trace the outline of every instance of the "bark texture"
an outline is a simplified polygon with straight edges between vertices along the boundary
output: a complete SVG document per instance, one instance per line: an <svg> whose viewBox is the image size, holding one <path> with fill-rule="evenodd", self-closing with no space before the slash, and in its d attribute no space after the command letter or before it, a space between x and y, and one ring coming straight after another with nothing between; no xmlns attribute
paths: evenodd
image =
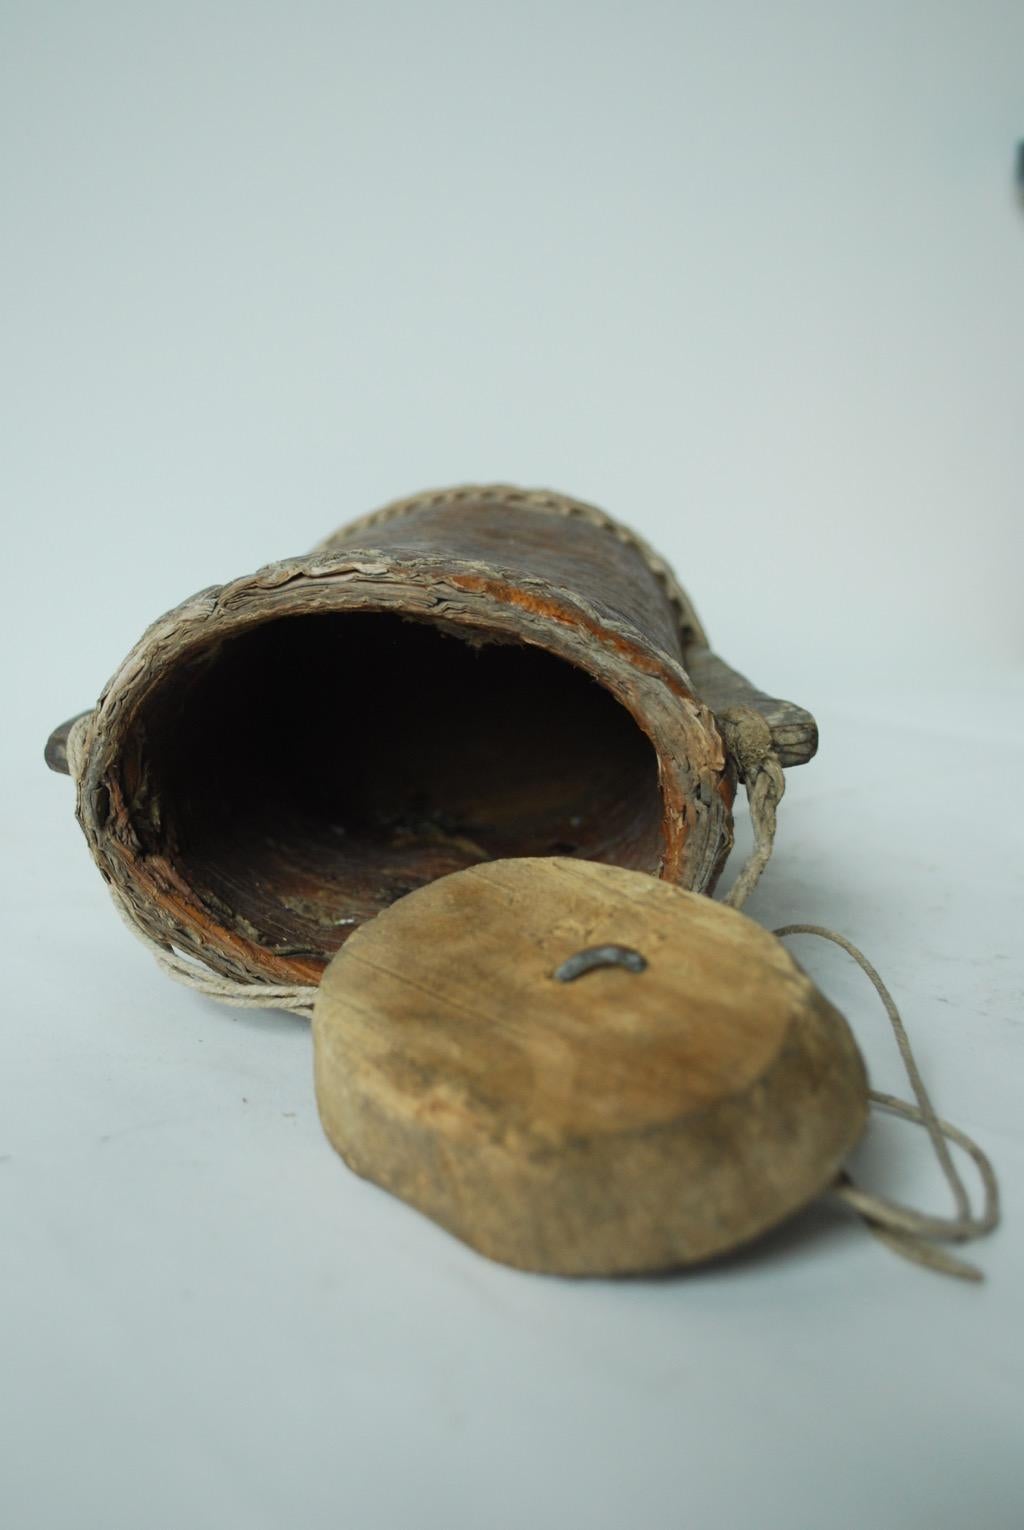
<svg viewBox="0 0 1024 1530"><path fill-rule="evenodd" d="M739 770L725 749L713 709L753 704L768 720L785 763L798 763L813 754L816 735L810 714L757 692L713 655L688 599L665 564L632 532L578 500L500 487L442 490L397 503L342 529L309 554L197 594L151 626L106 687L77 740L78 817L98 867L153 938L195 956L226 977L275 983L314 983L347 935L412 889L465 866L509 855L568 854L630 867L698 891L711 890L732 844L731 806ZM67 769L67 734L58 728L46 749L52 768Z"/></svg>

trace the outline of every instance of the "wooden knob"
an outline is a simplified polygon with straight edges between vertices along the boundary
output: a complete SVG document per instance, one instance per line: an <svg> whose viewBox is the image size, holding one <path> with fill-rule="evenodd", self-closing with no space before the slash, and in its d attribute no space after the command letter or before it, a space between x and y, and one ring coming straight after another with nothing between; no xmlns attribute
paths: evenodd
<svg viewBox="0 0 1024 1530"><path fill-rule="evenodd" d="M655 1270L695 1262L734 1248L785 1218L828 1186L863 1128L867 1110L865 1069L848 1026L776 939L741 913L638 872L574 859L526 858L475 865L412 892L356 932L326 968L314 1016L316 1095L325 1132L352 1169L395 1193L486 1255L526 1269L565 1274L606 1274Z"/></svg>

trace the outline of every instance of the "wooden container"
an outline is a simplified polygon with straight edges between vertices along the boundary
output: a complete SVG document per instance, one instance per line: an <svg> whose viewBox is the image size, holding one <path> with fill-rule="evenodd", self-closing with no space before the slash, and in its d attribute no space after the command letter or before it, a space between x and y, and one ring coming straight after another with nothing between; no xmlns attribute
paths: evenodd
<svg viewBox="0 0 1024 1530"><path fill-rule="evenodd" d="M800 763L813 753L817 734L809 713L756 691L712 654L692 607L667 566L633 533L592 507L556 494L489 487L446 490L399 502L342 529L309 554L199 593L154 624L131 652L90 713L54 732L46 751L50 765L76 774L78 818L100 871L155 939L197 957L225 977L277 983L315 983L345 937L405 893L448 872L500 856L573 856L650 873L698 892L712 888L732 844L731 806L739 772L715 718L740 703L762 712L783 765Z"/></svg>

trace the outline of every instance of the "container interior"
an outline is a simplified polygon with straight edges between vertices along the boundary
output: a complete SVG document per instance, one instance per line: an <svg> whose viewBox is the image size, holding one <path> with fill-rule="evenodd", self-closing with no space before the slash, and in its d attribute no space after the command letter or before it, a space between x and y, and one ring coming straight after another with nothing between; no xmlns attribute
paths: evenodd
<svg viewBox="0 0 1024 1530"><path fill-rule="evenodd" d="M171 864L174 880L218 921L277 955L326 961L352 930L410 890L450 871L506 855L572 855L656 873L662 848L657 761L652 745L623 705L586 673L540 648L380 612L340 612L277 618L246 630L174 669L139 710L123 772L128 811L145 851Z"/></svg>

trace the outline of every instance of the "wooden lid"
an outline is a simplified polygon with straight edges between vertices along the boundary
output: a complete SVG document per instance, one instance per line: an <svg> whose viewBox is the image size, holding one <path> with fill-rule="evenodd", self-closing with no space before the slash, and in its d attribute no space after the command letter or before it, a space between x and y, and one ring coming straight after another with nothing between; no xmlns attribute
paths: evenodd
<svg viewBox="0 0 1024 1530"><path fill-rule="evenodd" d="M396 1194L484 1253L522 1268L565 1274L640 1272L690 1263L735 1248L805 1204L831 1182L866 1121L866 1082L862 1061L846 1023L772 935L732 909L638 872L574 859L523 858L486 863L446 876L404 897L354 934L329 965L319 990L314 1021L317 1099L326 1134L352 1168ZM620 949L613 966L597 956L571 959L606 944Z"/></svg>

